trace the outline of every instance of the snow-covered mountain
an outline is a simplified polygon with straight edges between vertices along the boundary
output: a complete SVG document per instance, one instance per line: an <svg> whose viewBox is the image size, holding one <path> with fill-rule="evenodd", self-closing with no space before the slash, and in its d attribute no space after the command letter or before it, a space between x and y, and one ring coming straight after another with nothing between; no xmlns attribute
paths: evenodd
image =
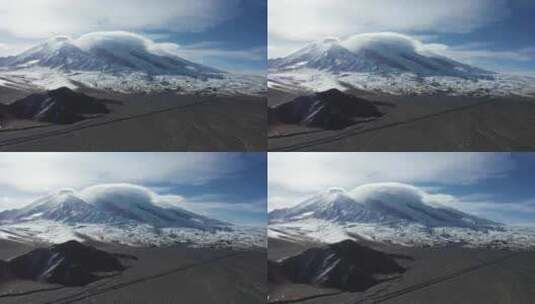
<svg viewBox="0 0 535 304"><path fill-rule="evenodd" d="M253 229L249 231L245 228L203 216L179 207L155 202L147 191L131 185L102 185L89 188L80 192L67 189L41 198L23 208L0 212L0 237L20 241L42 241L56 243L87 238L108 242L116 242L131 245L167 245L179 243L187 243L195 246L214 245L235 246L239 247L260 245L265 237Z"/></svg>
<svg viewBox="0 0 535 304"><path fill-rule="evenodd" d="M309 68L337 73L344 72L352 72L386 74L401 73L411 73L422 76L434 76L481 77L494 75L494 73L464 64L445 57L432 54L425 54L419 53L413 44L402 36L382 33L374 35L373 40L366 36L358 35L343 41L333 38L329 38L319 41L313 42L284 58L271 61L271 67L283 70L293 70L301 68Z"/></svg>
<svg viewBox="0 0 535 304"><path fill-rule="evenodd" d="M432 205L424 203L419 193L409 186L405 185L392 183L393 184L371 184L361 186L349 193L341 189L330 189L312 197L294 207L287 209L276 210L270 213L270 222L290 222L296 219L300 220L313 218L342 224L355 222L364 223L402 224L406 223L422 225L428 227L458 227L479 229L498 226L499 224L464 213L455 209L438 205Z"/></svg>
<svg viewBox="0 0 535 304"><path fill-rule="evenodd" d="M146 224L156 227L177 227L192 228L204 230L211 230L224 229L231 225L199 215L177 207L164 208L150 203L150 200L142 196L138 198L130 195L126 196L119 192L111 198L106 197L86 198L72 190L63 190L57 193L44 197L25 207L20 209L11 210L0 213L0 221L14 223L30 220L48 220L72 224L80 223L103 224L114 224L118 225L132 223Z"/></svg>
<svg viewBox="0 0 535 304"><path fill-rule="evenodd" d="M139 35L126 32L104 32L86 34L76 39L60 36L52 38L20 54L0 59L0 86L21 90L50 90L65 86L74 89L81 87L125 93L145 93L171 91L187 94L196 93L221 94L259 94L265 91L265 78L259 76L231 73L190 61L178 56L177 52L167 51L159 44Z"/></svg>
<svg viewBox="0 0 535 304"><path fill-rule="evenodd" d="M225 72L195 63L176 56L169 55L163 56L152 53L144 47L126 43L100 44L94 44L84 47L80 46L76 41L66 37L54 37L45 42L30 49L16 56L10 57L4 60L3 66L9 68L24 68L32 66L37 66L68 71L97 71L110 73L131 72L139 72L151 75L179 75L195 77L218 77Z"/></svg>
<svg viewBox="0 0 535 304"><path fill-rule="evenodd" d="M477 246L501 245L514 247L535 246L535 230L526 228L516 229L429 201L425 197L418 189L409 185L393 183L381 183L360 186L349 192L339 189L332 189L320 193L290 208L274 210L269 214L269 237L295 239L311 239L328 243L338 242L347 239L364 239L408 245L442 245L456 243Z"/></svg>
<svg viewBox="0 0 535 304"><path fill-rule="evenodd" d="M271 88L320 91L334 88L343 89L349 85L362 90L381 92L393 94L441 94L464 95L506 95L510 94L527 95L535 92L532 78L499 74L456 61L428 50L419 41L404 35L393 33L373 33L355 35L344 39L328 38L310 43L301 49L283 58L269 59L269 84ZM523 85L530 82L529 90Z"/></svg>

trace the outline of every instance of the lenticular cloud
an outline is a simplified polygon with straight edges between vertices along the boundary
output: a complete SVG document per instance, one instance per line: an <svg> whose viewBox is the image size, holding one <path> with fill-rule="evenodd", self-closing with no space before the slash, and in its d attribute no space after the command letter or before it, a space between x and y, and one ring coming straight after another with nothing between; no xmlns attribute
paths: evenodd
<svg viewBox="0 0 535 304"><path fill-rule="evenodd" d="M128 50L129 51L134 50L150 52L159 55L177 55L179 48L178 44L170 43L157 43L152 40L140 35L134 33L123 31L111 31L109 32L94 32L83 35L76 39L72 40L72 43L85 51L91 51L97 49L104 49L114 51Z"/></svg>
<svg viewBox="0 0 535 304"><path fill-rule="evenodd" d="M374 49L389 50L396 52L402 51L407 52L412 52L421 50L423 48L423 44L419 41L409 36L397 33L389 32L382 32L380 33L370 33L353 35L343 40L341 44L349 50L355 53L359 52L361 49L366 48Z"/></svg>
<svg viewBox="0 0 535 304"><path fill-rule="evenodd" d="M425 193L418 188L411 185L399 183L373 183L359 186L351 191L350 196L358 202L365 202L371 200L394 201L411 201L424 203L424 199Z"/></svg>

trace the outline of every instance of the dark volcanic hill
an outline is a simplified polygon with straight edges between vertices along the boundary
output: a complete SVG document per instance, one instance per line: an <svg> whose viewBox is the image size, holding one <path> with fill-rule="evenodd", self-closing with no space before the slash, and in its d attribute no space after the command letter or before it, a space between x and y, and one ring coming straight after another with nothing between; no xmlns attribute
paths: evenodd
<svg viewBox="0 0 535 304"><path fill-rule="evenodd" d="M85 119L88 115L105 114L109 112L104 100L100 100L81 93L76 92L66 87L65 87L39 94L33 94L14 102L8 106L9 112L18 119L24 119L41 121L59 124L68 124L77 122Z"/></svg>
<svg viewBox="0 0 535 304"><path fill-rule="evenodd" d="M348 240L319 248L309 249L300 254L278 262L271 262L268 279L275 284L280 283L284 277L293 283L308 284L320 287L331 288L352 292L363 291L381 282L398 276L406 271L391 256L376 250L360 245L353 241Z"/></svg>
<svg viewBox="0 0 535 304"><path fill-rule="evenodd" d="M12 114L11 114L8 106L3 104L0 104L0 128L2 128L3 127L5 123L4 120L11 118Z"/></svg>
<svg viewBox="0 0 535 304"><path fill-rule="evenodd" d="M367 100L351 95L342 92L336 89L326 91L307 96L301 96L289 102L279 105L274 108L269 109L268 118L270 123L275 123L298 124L330 130L342 129L354 124L359 120L357 119L379 117L383 115L373 103Z"/></svg>
<svg viewBox="0 0 535 304"><path fill-rule="evenodd" d="M93 247L84 245L75 241L69 241L69 242L53 246L49 248L40 248L10 260L6 263L9 274L16 278L21 279L40 281L44 281L50 283L56 283L67 286L83 286L99 279L98 273L108 273L126 270L117 257L104 251L99 250Z"/></svg>
<svg viewBox="0 0 535 304"><path fill-rule="evenodd" d="M0 283L1 283L6 280L7 280L9 276L9 272L8 263L4 261L0 260Z"/></svg>

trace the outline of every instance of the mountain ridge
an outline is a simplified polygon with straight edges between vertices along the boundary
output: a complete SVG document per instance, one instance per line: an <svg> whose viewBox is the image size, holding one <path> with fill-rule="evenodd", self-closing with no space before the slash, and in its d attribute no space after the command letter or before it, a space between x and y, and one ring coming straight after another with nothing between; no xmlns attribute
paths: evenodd
<svg viewBox="0 0 535 304"><path fill-rule="evenodd" d="M7 223L12 223L41 220L48 220L62 223L77 224L89 223L94 224L108 224L121 225L130 223L147 224L157 227L181 227L205 230L215 230L228 228L230 224L199 215L184 209L176 207L164 208L140 199L136 203L135 199L126 202L120 201L129 197L113 199L98 199L92 202L72 190L63 190L56 193L46 196L23 208L0 212L0 221ZM135 191L133 188L128 191Z"/></svg>
<svg viewBox="0 0 535 304"><path fill-rule="evenodd" d="M312 218L337 223L378 223L388 225L404 223L411 223L420 224L426 227L454 227L478 229L499 226L500 224L461 212L455 209L439 205L433 205L425 204L415 189L407 185L392 183L382 183L363 185L350 192L337 188L333 188L315 195L295 206L290 208L275 210L269 213L270 222L277 223L283 223Z"/></svg>
<svg viewBox="0 0 535 304"><path fill-rule="evenodd" d="M392 74L411 73L422 76L445 76L475 78L487 78L496 73L467 65L443 56L431 53L424 53L418 50L409 37L403 35L391 33L376 33L372 40L365 34L355 35L343 40L331 38L315 41L285 57L269 60L269 68L284 71L288 71L307 68L336 73L353 72L363 73Z"/></svg>
<svg viewBox="0 0 535 304"><path fill-rule="evenodd" d="M77 45L72 39L62 36L52 38L17 55L8 57L0 58L0 66L13 69L32 67L44 67L66 71L97 71L110 73L131 72L142 72L148 75L175 75L195 77L218 77L225 72L186 60L177 56L169 54L161 55L153 53L146 48L138 47L130 47L126 44L115 49L104 46L96 46L85 49Z"/></svg>

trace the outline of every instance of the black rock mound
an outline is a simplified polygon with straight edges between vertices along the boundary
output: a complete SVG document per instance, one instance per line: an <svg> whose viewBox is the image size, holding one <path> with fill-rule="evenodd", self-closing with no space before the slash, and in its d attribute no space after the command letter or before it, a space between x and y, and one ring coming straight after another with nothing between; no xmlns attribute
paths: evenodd
<svg viewBox="0 0 535 304"><path fill-rule="evenodd" d="M16 101L9 105L9 110L16 118L41 121L59 124L71 124L86 119L89 115L102 114L107 114L109 111L104 100L100 100L81 93L76 92L66 87L63 87L58 89L46 92L42 94L33 94Z"/></svg>
<svg viewBox="0 0 535 304"><path fill-rule="evenodd" d="M6 120L11 116L9 108L7 105L0 104L0 130L3 126L4 128L5 120Z"/></svg>
<svg viewBox="0 0 535 304"><path fill-rule="evenodd" d="M298 124L330 130L342 129L357 123L358 119L380 117L383 115L373 103L367 100L348 94L342 92L336 89L326 91L307 96L301 96L287 103L282 104L269 110L268 115L268 119L271 124L278 122L289 124Z"/></svg>
<svg viewBox="0 0 535 304"><path fill-rule="evenodd" d="M126 270L117 257L104 251L99 250L93 247L84 245L75 241L70 241L65 243L53 246L49 248L40 248L15 258L7 262L7 267L11 275L20 279L43 281L50 283L56 283L67 286L83 286L100 279L99 273L108 273Z"/></svg>
<svg viewBox="0 0 535 304"><path fill-rule="evenodd" d="M0 283L5 280L9 277L9 267L7 262L3 261L0 260Z"/></svg>
<svg viewBox="0 0 535 304"><path fill-rule="evenodd" d="M308 284L320 287L337 289L352 292L363 291L381 282L396 277L405 272L404 268L397 263L391 255L360 245L353 241L347 240L342 242L319 248L309 249L298 255L284 260L275 264L270 272L269 279L274 283L280 282L283 275L291 282L302 284Z"/></svg>

